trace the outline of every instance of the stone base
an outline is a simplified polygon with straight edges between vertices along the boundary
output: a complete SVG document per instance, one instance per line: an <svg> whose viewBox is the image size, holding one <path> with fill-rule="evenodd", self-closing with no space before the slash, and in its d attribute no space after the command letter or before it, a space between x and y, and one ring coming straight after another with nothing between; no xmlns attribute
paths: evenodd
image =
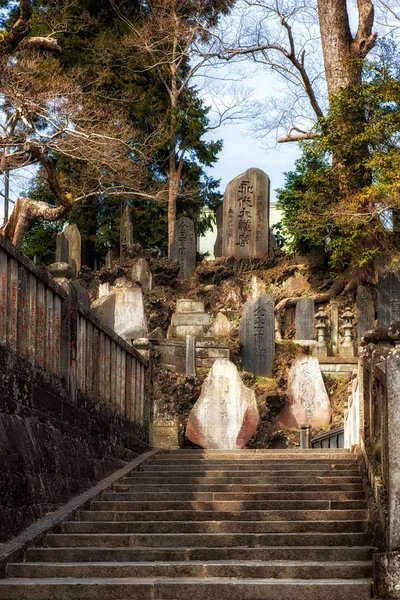
<svg viewBox="0 0 400 600"><path fill-rule="evenodd" d="M339 356L343 358L345 357L349 358L353 358L355 355L355 350L354 346L339 346Z"/></svg>
<svg viewBox="0 0 400 600"><path fill-rule="evenodd" d="M374 591L377 598L393 599L400 600L400 551L392 552L373 555L374 583Z"/></svg>
<svg viewBox="0 0 400 600"><path fill-rule="evenodd" d="M318 346L318 344L312 348L312 355L318 358L326 358L328 355L328 350L327 346Z"/></svg>
<svg viewBox="0 0 400 600"><path fill-rule="evenodd" d="M176 425L167 426L161 425L155 425L153 424L150 429L150 443L153 448L172 449L179 449L178 430L178 426Z"/></svg>

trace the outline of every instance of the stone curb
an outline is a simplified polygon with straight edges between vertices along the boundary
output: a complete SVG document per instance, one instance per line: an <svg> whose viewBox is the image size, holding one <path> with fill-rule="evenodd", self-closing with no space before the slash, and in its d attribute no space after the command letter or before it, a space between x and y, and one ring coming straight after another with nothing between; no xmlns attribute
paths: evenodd
<svg viewBox="0 0 400 600"><path fill-rule="evenodd" d="M27 545L33 545L40 542L44 536L56 527L63 521L68 518L73 518L76 512L84 507L90 502L98 497L109 487L128 473L138 467L156 454L160 452L160 449L154 449L139 456L114 473L103 479L94 486L90 488L78 496L75 497L55 511L46 515L31 525L14 538L0 545L0 579L5 579L5 574L6 564L11 561L18 561Z"/></svg>

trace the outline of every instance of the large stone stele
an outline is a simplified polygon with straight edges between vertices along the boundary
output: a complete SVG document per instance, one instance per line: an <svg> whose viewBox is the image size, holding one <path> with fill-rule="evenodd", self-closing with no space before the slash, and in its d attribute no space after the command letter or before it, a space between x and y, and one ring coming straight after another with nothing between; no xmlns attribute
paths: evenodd
<svg viewBox="0 0 400 600"><path fill-rule="evenodd" d="M261 169L251 168L244 173L232 180L228 185L225 192L223 206L223 225L222 256L226 257L233 256L237 258L254 258L267 256L269 247L269 217L270 195L270 179Z"/></svg>
<svg viewBox="0 0 400 600"><path fill-rule="evenodd" d="M234 364L227 359L217 359L203 384L200 397L189 414L186 435L194 443L204 448L229 450L244 447L256 431L259 421L259 414L254 391L246 387L242 381Z"/></svg>
<svg viewBox="0 0 400 600"><path fill-rule="evenodd" d="M331 419L330 401L325 387L320 368L318 358L309 356L302 356L295 361L290 370L288 378L287 396L288 400L285 405L277 420L277 427L281 429L299 429L302 424L308 423L315 427L321 427L329 424Z"/></svg>
<svg viewBox="0 0 400 600"><path fill-rule="evenodd" d="M92 304L92 308L98 318L108 327L114 331L129 343L134 339L147 337L147 328L144 310L143 295L141 288L137 285L122 279L116 279L114 287L107 284L100 285L99 298Z"/></svg>

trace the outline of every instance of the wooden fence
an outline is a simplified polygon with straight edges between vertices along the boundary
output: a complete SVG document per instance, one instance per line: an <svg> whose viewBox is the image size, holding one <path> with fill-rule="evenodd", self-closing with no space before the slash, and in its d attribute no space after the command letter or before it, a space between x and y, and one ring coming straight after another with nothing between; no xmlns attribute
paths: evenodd
<svg viewBox="0 0 400 600"><path fill-rule="evenodd" d="M111 405L140 426L148 426L149 412L147 385L148 361L134 348L128 344L114 332L105 327L93 314L82 305L72 284L68 284L67 290L62 287L43 269L38 267L4 238L0 235L0 343L40 368L67 380L72 398L78 392L94 399Z"/></svg>

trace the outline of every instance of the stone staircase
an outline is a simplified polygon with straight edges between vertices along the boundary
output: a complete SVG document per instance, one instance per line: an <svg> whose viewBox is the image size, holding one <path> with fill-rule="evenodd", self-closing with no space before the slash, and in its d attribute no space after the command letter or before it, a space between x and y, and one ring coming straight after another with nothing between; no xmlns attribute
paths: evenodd
<svg viewBox="0 0 400 600"><path fill-rule="evenodd" d="M0 581L0 600L129 600L187 600L225 599L234 600L366 600L371 598L372 565L371 560L373 549L364 493L355 460L348 451L328 450L293 451L268 450L218 451L179 450L158 454L104 493L101 500L92 502L90 509L79 512L76 521L64 522L59 532L48 534L42 547L28 549L25 563L7 565L7 579Z"/></svg>

